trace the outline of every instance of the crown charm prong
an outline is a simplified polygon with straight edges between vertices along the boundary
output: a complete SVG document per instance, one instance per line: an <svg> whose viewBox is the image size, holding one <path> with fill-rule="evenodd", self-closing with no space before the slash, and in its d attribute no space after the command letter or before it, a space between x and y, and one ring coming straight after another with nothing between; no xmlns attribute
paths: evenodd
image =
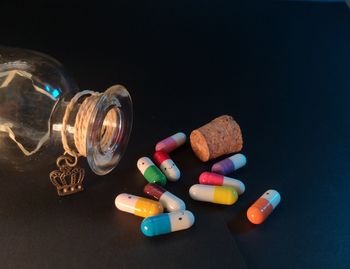
<svg viewBox="0 0 350 269"><path fill-rule="evenodd" d="M79 192L83 190L82 182L84 178L85 172L83 168L77 166L77 160L74 160L72 156L66 155L61 155L57 160L57 165L59 169L55 170L50 173L50 179L52 183L56 188L57 192L59 196L65 196L73 194Z"/></svg>

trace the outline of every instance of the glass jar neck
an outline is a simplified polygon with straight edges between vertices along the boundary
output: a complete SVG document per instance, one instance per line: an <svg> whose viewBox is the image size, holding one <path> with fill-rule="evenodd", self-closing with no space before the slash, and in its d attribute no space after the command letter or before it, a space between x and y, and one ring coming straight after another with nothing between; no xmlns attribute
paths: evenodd
<svg viewBox="0 0 350 269"><path fill-rule="evenodd" d="M132 103L131 98L127 90L122 85L116 85L109 88L103 93L88 91L78 92L70 101L62 99L58 104L52 117L52 133L55 140L62 145L63 151L73 156L82 156L87 158L89 165L94 172L99 175L103 175L109 173L119 162L127 146L132 126Z"/></svg>

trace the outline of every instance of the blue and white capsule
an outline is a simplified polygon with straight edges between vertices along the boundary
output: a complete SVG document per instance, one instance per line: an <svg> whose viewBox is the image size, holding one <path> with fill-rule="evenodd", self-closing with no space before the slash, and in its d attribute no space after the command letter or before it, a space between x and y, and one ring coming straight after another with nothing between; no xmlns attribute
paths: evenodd
<svg viewBox="0 0 350 269"><path fill-rule="evenodd" d="M156 216L149 217L144 219L141 224L141 229L142 233L146 236L151 237L159 235L166 234L173 232L187 229L191 227L195 222L195 218L192 212L185 210L181 210L173 212L160 214Z"/></svg>

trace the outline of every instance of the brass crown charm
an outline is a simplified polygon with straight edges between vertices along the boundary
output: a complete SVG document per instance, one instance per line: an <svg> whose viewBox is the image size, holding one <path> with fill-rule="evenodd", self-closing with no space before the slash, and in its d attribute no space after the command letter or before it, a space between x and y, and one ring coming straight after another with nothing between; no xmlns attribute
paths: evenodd
<svg viewBox="0 0 350 269"><path fill-rule="evenodd" d="M85 170L78 166L77 165L77 157L75 158L69 155L63 155L58 158L56 163L59 169L51 172L49 176L52 183L56 188L59 196L64 196L72 194L79 192L83 190L82 183L85 174Z"/></svg>

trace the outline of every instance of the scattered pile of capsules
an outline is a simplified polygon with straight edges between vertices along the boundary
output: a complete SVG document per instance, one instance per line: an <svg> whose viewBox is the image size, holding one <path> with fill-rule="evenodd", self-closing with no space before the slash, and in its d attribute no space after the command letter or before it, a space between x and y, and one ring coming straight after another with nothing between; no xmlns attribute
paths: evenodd
<svg viewBox="0 0 350 269"><path fill-rule="evenodd" d="M141 230L143 234L150 237L186 229L190 228L194 224L195 218L192 212L186 210L186 206L183 200L161 187L166 185L167 179L174 182L180 179L181 174L178 168L168 154L175 150L186 142L186 134L179 132L157 143L153 157L156 164L148 157L143 157L138 160L137 167L144 177L149 182L144 188L144 192L147 196L157 199L154 200L124 193L118 195L115 200L115 204L118 209L144 218L141 224ZM239 180L229 177L227 175L244 166L247 162L246 157L242 154L238 153L227 158L213 165L210 172L203 172L199 177L199 183L190 187L189 192L190 197L195 200L225 205L232 205L238 200L238 196L244 193L245 189L244 183ZM279 204L281 197L279 193L275 190L268 190L248 209L247 214L248 220L254 224L261 224ZM169 213L163 213L164 209Z"/></svg>

